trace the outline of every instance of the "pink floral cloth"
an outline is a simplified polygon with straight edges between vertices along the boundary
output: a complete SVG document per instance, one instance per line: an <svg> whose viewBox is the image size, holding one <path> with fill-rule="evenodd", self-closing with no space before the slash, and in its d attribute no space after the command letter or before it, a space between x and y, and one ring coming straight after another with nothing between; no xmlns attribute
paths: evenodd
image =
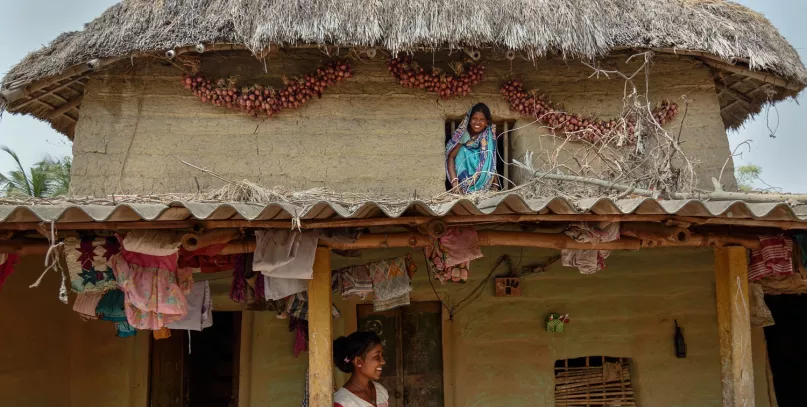
<svg viewBox="0 0 807 407"><path fill-rule="evenodd" d="M456 282L465 282L468 278L470 261L483 257L479 245L477 232L472 228L449 228L442 237L433 240L431 245L424 248L424 253L428 264L433 270L437 279L444 283L449 280Z"/></svg>
<svg viewBox="0 0 807 407"><path fill-rule="evenodd" d="M124 306L128 322L135 328L143 330L159 330L169 323L181 320L187 315L188 305L186 297L190 292L193 283L192 274L192 269L177 267L177 253L167 256L154 256L128 251L122 248L120 253L113 256L110 261L120 288L125 294Z"/></svg>

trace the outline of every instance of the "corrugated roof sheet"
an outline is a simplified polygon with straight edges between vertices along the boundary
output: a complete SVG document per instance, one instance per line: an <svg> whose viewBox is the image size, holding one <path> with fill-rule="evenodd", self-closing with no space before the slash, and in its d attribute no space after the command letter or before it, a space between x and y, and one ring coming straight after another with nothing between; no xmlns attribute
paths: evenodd
<svg viewBox="0 0 807 407"><path fill-rule="evenodd" d="M116 205L81 205L65 204L43 205L0 205L0 223L54 221L58 223L78 222L210 220L245 220L254 221L287 220L298 218L302 220L393 218L408 216L497 215L553 214L564 215L592 214L603 215L669 215L693 217L715 217L772 221L807 221L807 205L790 205L783 203L748 203L741 201L659 200L650 198L613 200L606 198L593 198L572 202L562 197L554 197L538 199L525 199L516 194L506 194L476 202L466 199L459 199L448 203L428 204L419 200L413 200L404 205L391 206L369 201L353 206L347 207L337 203L322 201L304 206L286 203L251 204L243 203L217 203L176 201L164 204L121 203Z"/></svg>

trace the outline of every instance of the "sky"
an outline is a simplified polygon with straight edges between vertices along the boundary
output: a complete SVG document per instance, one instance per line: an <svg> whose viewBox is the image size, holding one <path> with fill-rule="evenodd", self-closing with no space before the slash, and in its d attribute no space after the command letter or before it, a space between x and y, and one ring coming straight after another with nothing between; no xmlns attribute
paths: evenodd
<svg viewBox="0 0 807 407"><path fill-rule="evenodd" d="M807 192L807 179L800 165L807 157L807 124L798 121L807 117L807 90L796 100L783 101L746 123L743 128L729 133L729 140L733 149L745 140L751 140L750 149L745 145L736 150L741 156L735 157L735 165L756 164L762 168L762 178L765 182L786 192ZM28 53L48 43L62 32L77 30L118 1L112 0L81 0L65 1L43 0L0 0L0 62L0 72L5 73ZM71 146L67 138L52 130L48 124L27 116L4 114L0 122L0 145L6 145L17 152L24 166L29 166L48 155L58 157L71 154ZM807 24L803 23L807 11L807 0L737 0L737 2L765 15L791 43L801 55L802 61L807 61ZM0 172L4 173L15 167L9 156L0 155ZM762 188L761 182L754 185Z"/></svg>

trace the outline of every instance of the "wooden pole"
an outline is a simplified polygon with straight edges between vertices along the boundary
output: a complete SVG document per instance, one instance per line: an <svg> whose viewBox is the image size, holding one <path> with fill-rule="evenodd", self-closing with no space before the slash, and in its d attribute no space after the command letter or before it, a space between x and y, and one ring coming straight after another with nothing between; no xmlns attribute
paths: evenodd
<svg viewBox="0 0 807 407"><path fill-rule="evenodd" d="M317 247L313 270L313 279L309 281L308 295L309 303L308 317L309 331L309 406L317 406L328 407L333 405L333 362L332 347L331 280L330 248L324 247Z"/></svg>
<svg viewBox="0 0 807 407"><path fill-rule="evenodd" d="M547 222L665 222L672 221L697 225L726 225L752 227L768 227L789 230L800 230L807 229L807 222L796 220L773 220L738 218L680 216L672 215L637 215L633 214L621 215L575 214L544 214L540 215L452 215L441 217L418 216L393 218L340 219L302 220L300 225L301 229L313 229L382 226L416 226L426 224L437 218L451 225L498 223ZM292 228L291 220L189 220L94 221L84 222L56 221L56 229L61 231L72 230L127 230L150 229L192 229L198 227L202 229L241 228ZM0 222L0 230L33 231L37 230L42 222L8 222Z"/></svg>
<svg viewBox="0 0 807 407"><path fill-rule="evenodd" d="M724 247L715 249L715 268L718 327L720 344L723 407L754 407L755 403L749 304L748 289L748 277L746 249L742 247Z"/></svg>
<svg viewBox="0 0 807 407"><path fill-rule="evenodd" d="M638 250L642 248L683 247L721 247L735 244L747 248L759 248L759 239L755 236L712 234L689 234L686 241L655 242L641 237L625 236L613 242L601 242L597 244L578 242L563 234L557 233L539 233L480 230L478 234L479 246L522 247L557 249ZM408 247L412 248L423 247L432 243L428 235L418 233L377 233L363 235L353 242L330 241L324 238L320 242L334 249L349 250L396 248ZM0 253L45 254L50 246L45 239L12 239L10 240L0 240ZM256 246L255 237L246 237L241 239L231 240L219 254L228 255L254 252Z"/></svg>

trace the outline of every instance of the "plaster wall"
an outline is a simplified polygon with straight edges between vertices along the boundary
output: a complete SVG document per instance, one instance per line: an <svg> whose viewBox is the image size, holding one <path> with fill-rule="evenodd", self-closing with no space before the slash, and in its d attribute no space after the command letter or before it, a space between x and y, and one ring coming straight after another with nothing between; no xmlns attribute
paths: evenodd
<svg viewBox="0 0 807 407"><path fill-rule="evenodd" d="M555 263L546 273L523 278L521 298L496 298L489 289L443 326L443 341L446 406L554 406L553 366L556 360L590 355L632 358L633 385L640 405L648 407L717 407L721 405L720 362L716 315L713 261L711 250L661 249L636 252L613 251L606 270L589 277ZM52 274L35 290L27 287L41 272L42 258L29 256L9 279L0 294L0 316L4 351L0 353L0 406L116 406L147 407L149 334L123 339L115 338L112 324L96 321L82 322L69 306L62 305L57 298L59 279ZM303 396L308 354L292 357L294 334L288 331L287 320L278 320L272 312L249 312L244 332L240 406L298 407ZM457 304L487 275L498 256L508 253L517 267L533 264L556 252L536 249L510 250L486 248L485 257L472 263L471 277L467 284L436 285L437 294L449 305ZM753 349L757 406L769 407L765 363L765 345L761 330L755 330ZM334 335L342 335L356 330L356 300L346 301L334 298L344 317L335 320ZM412 297L413 302L436 300L421 256L415 256L418 266ZM562 334L547 334L542 321L549 312L569 312L573 321ZM334 268L406 254L400 250L366 251L362 258L349 259L333 256ZM673 319L682 326L688 346L687 359L675 358L673 346ZM223 301L228 284L212 285L216 305ZM333 386L340 386L347 378L338 372Z"/></svg>
<svg viewBox="0 0 807 407"><path fill-rule="evenodd" d="M97 321L84 322L72 309L75 296L70 296L69 305L62 304L58 298L60 280L55 273L50 272L38 288L27 288L42 272L43 257L27 256L7 280L0 293L0 331L2 335L2 349L0 353L0 406L41 407L115 406L130 407L146 407L148 392L148 357L149 335L145 332L129 338L116 338L113 323Z"/></svg>
<svg viewBox="0 0 807 407"><path fill-rule="evenodd" d="M581 275L575 270L555 264L546 273L523 278L521 298L496 298L490 289L484 290L481 296L443 325L443 341L446 406L554 406L554 364L556 360L590 355L631 358L634 389L639 405L650 407L721 407L720 356L716 317L713 257L711 250L661 249L635 252L614 251L607 261L607 269L595 275ZM286 331L286 323L264 313L255 315L252 351L254 365L250 406L292 407L299 404L303 395L307 357L291 357L294 335ZM552 255L553 251L535 249L503 250L490 248L483 250L485 257L472 263L471 277L467 284L436 285L437 292L449 305L458 303L487 275L498 256L508 253L516 265L525 266ZM757 406L769 407L766 376L764 338L761 328L754 331L754 354ZM336 296L335 302L344 315L335 321L335 336L356 330L356 300L343 301ZM415 255L418 266L411 301L435 301L435 295L426 277L425 264ZM570 312L572 321L563 334L546 333L543 321L549 312ZM334 256L334 268L406 254L406 250L375 251L352 261ZM676 318L682 327L688 347L687 359L676 359L673 342L673 322ZM334 386L340 386L348 377L337 371ZM495 272L504 273L504 267Z"/></svg>
<svg viewBox="0 0 807 407"><path fill-rule="evenodd" d="M77 195L189 192L220 186L222 182L180 162L179 158L233 180L248 179L266 187L279 186L296 189L326 187L340 191L368 192L407 196L430 196L444 191L444 120L461 117L476 101L489 104L495 119L517 119L497 90L502 77L510 73L524 80L527 88L537 88L572 112L608 118L619 114L622 106L624 80L590 77L591 70L578 61L551 59L529 62L518 59L512 62L491 55L486 63L488 78L467 97L444 101L422 91L401 88L389 74L382 58L353 62L355 77L326 91L322 98L267 120L203 104L180 85L181 70L154 62L141 61L92 76L86 89L73 147L72 192ZM716 176L729 154L728 139L721 120L715 86L708 68L689 59L658 55L650 72L650 100L653 105L667 98L684 106L683 95L691 101L681 135L683 150L696 165L702 185L709 184L709 177ZM238 77L239 83L281 86L281 75L292 77L309 72L327 57L318 50L297 50L271 55L264 63L240 52L203 55L201 62L202 72L210 78ZM521 158L527 150L541 152L560 140L519 119L520 129L511 136L511 158ZM622 64L623 56L602 61L605 68L636 69L636 64ZM458 56L435 55L435 65L446 68ZM727 187L735 185L730 164L722 180ZM677 134L683 114L666 127ZM431 66L432 56L422 56L422 66ZM524 180L514 169L514 181Z"/></svg>

